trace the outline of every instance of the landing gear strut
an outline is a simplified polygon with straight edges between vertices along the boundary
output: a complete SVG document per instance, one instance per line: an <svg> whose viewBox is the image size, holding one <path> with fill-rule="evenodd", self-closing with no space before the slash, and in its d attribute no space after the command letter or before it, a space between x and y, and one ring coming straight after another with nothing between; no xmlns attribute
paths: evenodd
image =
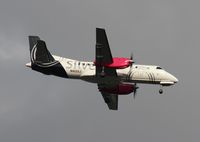
<svg viewBox="0 0 200 142"><path fill-rule="evenodd" d="M102 78L105 77L105 72L101 72L100 75Z"/></svg>
<svg viewBox="0 0 200 142"><path fill-rule="evenodd" d="M100 74L101 77L105 77L104 67L102 67L102 70Z"/></svg>

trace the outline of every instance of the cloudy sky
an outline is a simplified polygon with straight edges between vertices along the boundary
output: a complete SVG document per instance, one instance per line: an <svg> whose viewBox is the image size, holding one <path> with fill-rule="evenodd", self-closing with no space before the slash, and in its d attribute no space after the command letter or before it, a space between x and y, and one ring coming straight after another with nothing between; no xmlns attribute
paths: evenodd
<svg viewBox="0 0 200 142"><path fill-rule="evenodd" d="M122 0L83 0L0 0L0 87L1 91L0 96L0 142L7 142L84 142L131 142L135 141L140 142L180 142L199 141L200 137L200 110L200 97L198 94L199 69L200 27L199 7L200 2L196 0ZM160 65L179 79L179 83L172 87L164 89L164 95L158 95L159 86L147 85L140 85L140 89L135 100L133 100L133 96L120 96L119 101L119 111L109 111L107 106L104 102L95 84L91 84L81 81L64 79L52 76L47 76L33 71L25 67L25 63L29 62L29 47L27 35L38 35L45 40L50 51L54 54L70 58L93 61L95 50L95 27L104 27L106 30L113 56L118 56L129 57L132 51L136 62L142 64L151 64Z"/></svg>

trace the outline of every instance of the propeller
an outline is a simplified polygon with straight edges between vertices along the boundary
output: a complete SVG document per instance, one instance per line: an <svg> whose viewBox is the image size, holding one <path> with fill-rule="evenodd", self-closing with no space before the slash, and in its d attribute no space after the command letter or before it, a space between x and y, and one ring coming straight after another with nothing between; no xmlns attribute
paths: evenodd
<svg viewBox="0 0 200 142"><path fill-rule="evenodd" d="M133 63L135 63L133 60L133 52L131 52L130 59L129 63L130 61L130 69L128 75L129 79L131 79L131 72L132 74L131 70L132 72L132 67ZM137 94L137 89L139 89L139 86L138 88L137 83L135 83L134 87L133 96L134 100Z"/></svg>
<svg viewBox="0 0 200 142"><path fill-rule="evenodd" d="M130 60L133 60L133 52L131 52Z"/></svg>
<svg viewBox="0 0 200 142"><path fill-rule="evenodd" d="M138 88L137 83L135 83L133 94L133 96L134 100L137 94L137 89L139 89L139 86Z"/></svg>
<svg viewBox="0 0 200 142"><path fill-rule="evenodd" d="M130 58L130 62L129 60L130 64L130 66L131 68L134 62L133 59L133 53L131 53Z"/></svg>
<svg viewBox="0 0 200 142"><path fill-rule="evenodd" d="M130 69L128 73L128 78L130 81L131 78L132 68L133 62L134 64L133 57L133 53L131 53L129 60Z"/></svg>

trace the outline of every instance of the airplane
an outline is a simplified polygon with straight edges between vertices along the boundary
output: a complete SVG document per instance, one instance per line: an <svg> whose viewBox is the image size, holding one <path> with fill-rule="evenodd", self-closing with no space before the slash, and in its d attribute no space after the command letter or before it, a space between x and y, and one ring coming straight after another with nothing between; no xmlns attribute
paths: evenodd
<svg viewBox="0 0 200 142"><path fill-rule="evenodd" d="M91 62L85 61L80 61L62 57L51 54L47 48L45 41L41 40L38 36L29 36L30 52L30 58L31 62L27 63L26 66L31 68L32 70L37 71L46 75L54 75L60 77L72 79L78 79L92 83L97 83L98 88L101 93L104 100L110 110L118 110L118 95L127 95L133 92L133 97L135 98L138 87L137 83L152 84L156 84L161 86L159 92L161 95L163 92L163 86L169 86L173 85L178 82L177 78L163 69L159 66L151 65L143 65L135 64L133 60L133 54L131 54L130 58L118 57L113 57L109 46L108 39L104 28L96 28L96 40L95 61Z"/></svg>

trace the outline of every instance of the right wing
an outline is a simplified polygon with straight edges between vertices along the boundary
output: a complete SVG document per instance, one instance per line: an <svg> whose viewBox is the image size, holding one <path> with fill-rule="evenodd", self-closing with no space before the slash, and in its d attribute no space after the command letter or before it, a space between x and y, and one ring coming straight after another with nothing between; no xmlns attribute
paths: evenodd
<svg viewBox="0 0 200 142"><path fill-rule="evenodd" d="M96 28L96 62L95 60L96 66L96 76L99 77L103 71L106 75L111 76L117 77L115 76L117 76L116 69L113 69L104 67L104 65L113 63L113 60L111 52L108 41L105 30L104 29Z"/></svg>
<svg viewBox="0 0 200 142"><path fill-rule="evenodd" d="M109 64L113 63L112 55L110 49L108 41L106 34L105 29L96 28L96 63L101 65L104 64Z"/></svg>

